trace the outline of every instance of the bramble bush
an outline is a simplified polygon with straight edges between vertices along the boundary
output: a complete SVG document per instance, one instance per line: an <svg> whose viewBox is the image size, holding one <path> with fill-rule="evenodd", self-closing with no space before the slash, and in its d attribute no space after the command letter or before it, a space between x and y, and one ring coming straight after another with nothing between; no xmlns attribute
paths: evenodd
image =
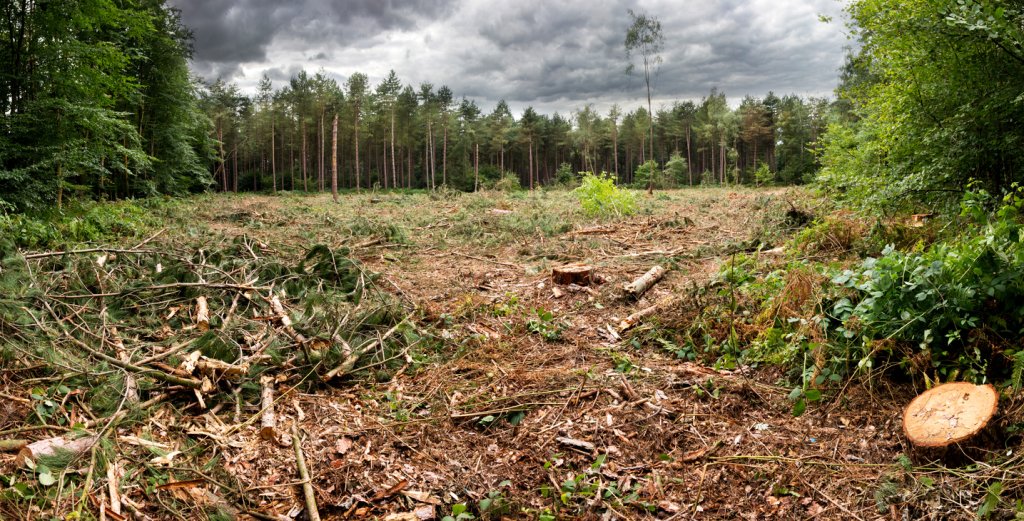
<svg viewBox="0 0 1024 521"><path fill-rule="evenodd" d="M959 237L931 245L921 252L902 252L888 246L878 258L866 258L859 267L838 273L832 281L846 290L847 295L837 299L832 307L833 330L851 342L859 341L863 347L858 367L869 367L879 352L900 349L898 361L908 369L931 370L946 380L960 377L978 382L1008 376L998 370L1013 365L1013 384L1019 388L1024 366L1024 351L1013 351L1024 328L1024 257L1020 216L1024 201L1024 191L1016 189L1004 198L996 211L990 212L994 198L984 191L970 192L963 198L961 216L974 226Z"/></svg>

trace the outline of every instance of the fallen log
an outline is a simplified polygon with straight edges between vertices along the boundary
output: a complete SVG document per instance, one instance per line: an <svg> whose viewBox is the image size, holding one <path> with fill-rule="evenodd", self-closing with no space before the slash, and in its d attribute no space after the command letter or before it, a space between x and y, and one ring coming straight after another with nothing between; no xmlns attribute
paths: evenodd
<svg viewBox="0 0 1024 521"><path fill-rule="evenodd" d="M632 282L625 284L623 288L628 297L637 299L641 296L664 276L667 271L659 265L655 265L646 273Z"/></svg>
<svg viewBox="0 0 1024 521"><path fill-rule="evenodd" d="M7 439L3 440L0 440L0 452L15 451L19 451L28 445L30 441L23 439Z"/></svg>
<svg viewBox="0 0 1024 521"><path fill-rule="evenodd" d="M570 264L552 269L552 283L562 285L576 284L580 286L590 286L594 281L594 267L582 264Z"/></svg>
<svg viewBox="0 0 1024 521"><path fill-rule="evenodd" d="M263 376L260 381L262 386L261 401L261 408L262 412L261 419L261 428L258 435L265 440L274 440L276 437L276 419L274 411L274 381L272 377L267 376Z"/></svg>
<svg viewBox="0 0 1024 521"><path fill-rule="evenodd" d="M673 297L664 300L646 308L644 308L630 315L618 323L618 333L621 333L634 327L648 317L657 313L657 312L670 306L681 302L683 298L677 297Z"/></svg>
<svg viewBox="0 0 1024 521"><path fill-rule="evenodd" d="M67 439L63 437L50 438L37 441L27 445L20 450L16 459L16 465L21 466L30 461L35 462L40 456L54 456L60 453L69 453L75 455L79 455L90 449L98 440L98 436L86 436L75 439Z"/></svg>

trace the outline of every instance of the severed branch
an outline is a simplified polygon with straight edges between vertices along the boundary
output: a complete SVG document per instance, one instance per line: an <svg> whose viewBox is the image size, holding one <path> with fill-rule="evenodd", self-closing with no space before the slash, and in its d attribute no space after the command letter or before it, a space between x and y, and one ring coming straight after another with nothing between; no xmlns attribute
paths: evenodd
<svg viewBox="0 0 1024 521"><path fill-rule="evenodd" d="M305 500L307 518L311 521L320 521L320 518L310 477L304 458L301 446L301 442L297 426L293 424L291 433L296 462L302 483L303 492Z"/></svg>
<svg viewBox="0 0 1024 521"><path fill-rule="evenodd" d="M261 396L262 415L261 416L261 428L258 435L265 440L272 440L276 438L276 434L275 430L276 424L276 419L274 409L274 377L264 376L260 380L262 389Z"/></svg>
<svg viewBox="0 0 1024 521"><path fill-rule="evenodd" d="M646 273L632 282L625 284L623 288L628 297L637 299L641 296L651 287L656 283L665 275L666 271L661 265L655 265Z"/></svg>

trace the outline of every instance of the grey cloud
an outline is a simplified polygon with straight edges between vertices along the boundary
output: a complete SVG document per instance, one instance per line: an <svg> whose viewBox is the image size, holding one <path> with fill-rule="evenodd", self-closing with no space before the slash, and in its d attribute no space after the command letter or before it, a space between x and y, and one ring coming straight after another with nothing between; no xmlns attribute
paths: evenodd
<svg viewBox="0 0 1024 521"><path fill-rule="evenodd" d="M449 86L457 95L475 99L486 112L500 99L506 99L517 113L528 104L550 113L559 109L563 114L590 102L602 108L616 102L625 107L639 105L644 91L641 75L625 76L624 34L629 22L626 12L636 1L591 2L586 0L494 2L487 0L352 0L348 1L298 0L280 5L271 0L170 0L182 9L184 20L196 33L195 71L201 75L228 74L241 79L241 64L257 78L264 71L282 80L304 66L311 73L323 66L333 77L344 77L356 71L366 72L375 84L392 68L409 84L424 82ZM643 9L661 20L665 38L664 61L654 78L655 96L660 100L701 98L716 86L733 98L769 92L827 95L835 84L846 42L840 20L826 26L817 21L818 12L840 18L841 5L834 0L642 0ZM255 78L245 78L242 89L254 87Z"/></svg>

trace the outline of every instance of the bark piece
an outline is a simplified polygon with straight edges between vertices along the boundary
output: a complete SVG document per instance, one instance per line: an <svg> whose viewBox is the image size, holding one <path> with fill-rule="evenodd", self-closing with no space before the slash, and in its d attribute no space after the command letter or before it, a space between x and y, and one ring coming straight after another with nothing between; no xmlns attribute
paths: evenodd
<svg viewBox="0 0 1024 521"><path fill-rule="evenodd" d="M627 296L636 299L641 296L664 276L667 270L659 265L656 265L643 275L632 282L625 284L623 288Z"/></svg>
<svg viewBox="0 0 1024 521"><path fill-rule="evenodd" d="M262 399L261 402L262 411L261 422L261 428L259 434L262 439L268 440L272 440L276 438L276 419L274 409L274 386L272 377L262 377L261 380L262 391L261 395Z"/></svg>
<svg viewBox="0 0 1024 521"><path fill-rule="evenodd" d="M576 284L582 286L590 286L595 280L593 267L589 265L579 264L570 264L564 266L552 269L552 283L563 285Z"/></svg>
<svg viewBox="0 0 1024 521"><path fill-rule="evenodd" d="M582 440L566 437L559 437L556 438L559 443L568 447L584 451L588 453L592 453L596 450L596 446L592 443Z"/></svg>
<svg viewBox="0 0 1024 521"><path fill-rule="evenodd" d="M20 466L25 464L25 462L30 460L34 461L41 456L53 456L61 452L69 452L73 454L81 454L93 446L98 440L98 436L88 436L75 439L68 439L61 437L50 438L34 442L21 449L16 459L16 464Z"/></svg>
<svg viewBox="0 0 1024 521"><path fill-rule="evenodd" d="M209 330L210 326L210 320L208 304L206 297L202 296L196 298L196 328L204 332Z"/></svg>
<svg viewBox="0 0 1024 521"><path fill-rule="evenodd" d="M905 410L903 418L903 430L909 440L915 445L921 447L943 447L969 439L984 429L995 414L998 406L999 394L992 385L976 385L966 382L954 382L937 386L921 394L912 400Z"/></svg>

